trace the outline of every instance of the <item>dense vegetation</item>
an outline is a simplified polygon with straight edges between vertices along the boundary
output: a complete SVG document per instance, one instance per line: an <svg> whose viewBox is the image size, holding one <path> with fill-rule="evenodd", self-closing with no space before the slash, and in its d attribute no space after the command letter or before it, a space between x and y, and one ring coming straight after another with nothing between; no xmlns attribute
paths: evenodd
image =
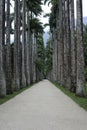
<svg viewBox="0 0 87 130"><path fill-rule="evenodd" d="M84 52L85 64L85 71L86 81L87 83L87 25L83 25L83 36L84 48Z"/></svg>

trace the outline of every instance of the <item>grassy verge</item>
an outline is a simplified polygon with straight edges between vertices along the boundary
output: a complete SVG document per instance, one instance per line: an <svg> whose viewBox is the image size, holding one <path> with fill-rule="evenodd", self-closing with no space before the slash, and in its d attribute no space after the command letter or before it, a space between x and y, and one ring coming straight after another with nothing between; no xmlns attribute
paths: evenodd
<svg viewBox="0 0 87 130"><path fill-rule="evenodd" d="M60 89L62 92L68 96L73 100L81 107L85 109L87 112L87 98L79 97L75 95L76 94L71 92L65 88L58 85L57 83L53 83L56 87ZM86 85L86 95L87 93L87 83Z"/></svg>
<svg viewBox="0 0 87 130"><path fill-rule="evenodd" d="M33 86L31 84L30 86L23 88L18 91L16 91L12 94L6 95L4 98L0 98L0 105L13 98L24 91L25 90L26 90L31 87Z"/></svg>

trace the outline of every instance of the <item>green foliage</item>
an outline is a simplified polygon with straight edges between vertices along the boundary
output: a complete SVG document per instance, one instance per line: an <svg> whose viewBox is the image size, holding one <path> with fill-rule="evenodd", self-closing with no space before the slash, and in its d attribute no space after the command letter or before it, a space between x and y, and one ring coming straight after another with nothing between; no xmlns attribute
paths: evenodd
<svg viewBox="0 0 87 130"><path fill-rule="evenodd" d="M56 0L52 0L52 6L49 20L50 26L50 28L56 27L56 20L57 16L56 18L58 11L58 1Z"/></svg>
<svg viewBox="0 0 87 130"><path fill-rule="evenodd" d="M83 28L83 37L84 47L84 51L85 63L85 69L86 81L87 79L87 25L84 25Z"/></svg>
<svg viewBox="0 0 87 130"><path fill-rule="evenodd" d="M44 71L45 65L44 67L45 55L45 50L44 46L43 35L38 35L37 38L37 55L36 66L39 71L44 75Z"/></svg>
<svg viewBox="0 0 87 130"><path fill-rule="evenodd" d="M52 47L51 43L52 44L50 40L47 42L46 48L45 49L42 35L39 35L37 38L37 57L38 57L36 61L36 66L41 73L42 71L42 73L44 76L45 78L52 69L52 49L51 45Z"/></svg>
<svg viewBox="0 0 87 130"><path fill-rule="evenodd" d="M28 0L27 3L28 6L30 11L33 12L36 16L41 15L42 11L41 4L42 6L42 0Z"/></svg>
<svg viewBox="0 0 87 130"><path fill-rule="evenodd" d="M52 48L51 45L52 47L51 43L52 44L50 39L47 43L45 50L45 74L48 75L48 74L52 69Z"/></svg>
<svg viewBox="0 0 87 130"><path fill-rule="evenodd" d="M34 30L35 32L35 34L38 35L38 33L43 34L44 33L43 29L44 29L41 22L40 22L38 18L32 18L34 19L30 19L30 30L32 34Z"/></svg>
<svg viewBox="0 0 87 130"><path fill-rule="evenodd" d="M85 72L86 80L87 82L87 65L85 68Z"/></svg>
<svg viewBox="0 0 87 130"><path fill-rule="evenodd" d="M53 84L58 88L65 94L68 96L74 101L81 107L85 109L87 112L87 98L79 97L75 95L75 93L70 92L70 91L63 87L58 85L59 84L55 83ZM86 95L87 93L87 83L86 85Z"/></svg>
<svg viewBox="0 0 87 130"><path fill-rule="evenodd" d="M56 5L58 1L59 0L44 0L44 4L48 3L49 6L49 4Z"/></svg>

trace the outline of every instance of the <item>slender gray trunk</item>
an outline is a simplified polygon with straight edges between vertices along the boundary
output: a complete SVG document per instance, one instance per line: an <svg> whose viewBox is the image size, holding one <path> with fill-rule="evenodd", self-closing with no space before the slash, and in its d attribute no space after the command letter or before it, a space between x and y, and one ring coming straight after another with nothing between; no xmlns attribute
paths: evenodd
<svg viewBox="0 0 87 130"><path fill-rule="evenodd" d="M77 82L76 95L81 96L85 96L85 82L84 67L84 58L83 43L83 30L82 15L82 0L77 0Z"/></svg>
<svg viewBox="0 0 87 130"><path fill-rule="evenodd" d="M61 27L61 23L62 9L62 4L61 0L59 0L59 23L58 21L59 26L58 24L59 28L58 39L58 83L61 83L61 46L60 35Z"/></svg>
<svg viewBox="0 0 87 130"><path fill-rule="evenodd" d="M76 90L76 54L75 41L75 24L74 19L75 21L74 14L74 1L73 0L69 1L71 2L70 5L70 10L71 18L70 16L71 30L71 83L72 81L71 87L71 91L75 92Z"/></svg>
<svg viewBox="0 0 87 130"><path fill-rule="evenodd" d="M18 17L18 10L19 12L18 7L19 9L18 3L19 5L18 0L15 0L15 33L14 46L14 88L15 90L19 90L20 88L20 80L19 75L20 77L19 72L19 68L18 63L19 57L18 53L19 41L19 33L18 35L19 32L18 27L19 29L19 24L18 19L19 15Z"/></svg>
<svg viewBox="0 0 87 130"><path fill-rule="evenodd" d="M20 37L21 33L20 30L21 16L21 11L20 13L21 7L20 0L18 0L18 66L19 80L19 84L21 87L21 46Z"/></svg>
<svg viewBox="0 0 87 130"><path fill-rule="evenodd" d="M70 29L70 18L69 5L69 0L67 0L66 5L67 10L66 8L66 15L67 13L66 18L66 36L67 44L66 42L67 46L67 63L68 71L66 81L67 85L65 86L69 89L71 89L71 41L70 32L71 34Z"/></svg>
<svg viewBox="0 0 87 130"><path fill-rule="evenodd" d="M29 56L29 43L30 45L29 36L30 38L29 33L29 28L30 30L29 25L29 14L28 7L26 11L27 21L27 27L26 40L26 69L25 67L26 71L26 84L29 85L30 83L30 62L29 59L30 61Z"/></svg>
<svg viewBox="0 0 87 130"><path fill-rule="evenodd" d="M30 32L30 40L29 49L30 61L30 83L34 82L33 81L33 73L32 68L33 70L32 61L32 34Z"/></svg>
<svg viewBox="0 0 87 130"><path fill-rule="evenodd" d="M25 48L26 36L25 31L26 33L26 26L25 22L26 24L25 19L25 0L22 1L23 6L22 19L22 25L23 23L22 28L23 28L22 31L22 87L25 87L26 86L26 82L25 71Z"/></svg>
<svg viewBox="0 0 87 130"><path fill-rule="evenodd" d="M33 31L32 40L32 66L33 78L33 83L37 82L36 81L36 65L35 64L36 56L35 52L36 54L35 50L36 46L35 48L36 44L36 41L35 34Z"/></svg>
<svg viewBox="0 0 87 130"><path fill-rule="evenodd" d="M2 44L3 45L2 41L3 43L3 21L4 23L3 18L3 2L5 1L1 0L0 1L0 97L4 97L6 94L6 84L4 71L3 62L3 49L2 46L3 48Z"/></svg>
<svg viewBox="0 0 87 130"><path fill-rule="evenodd" d="M7 3L7 8L6 21L7 24L6 29L6 84L7 94L13 93L12 84L12 77L11 73L12 75L11 64L11 52L10 39L10 0L8 0Z"/></svg>
<svg viewBox="0 0 87 130"><path fill-rule="evenodd" d="M57 42L56 29L53 28L53 81L56 81L57 83Z"/></svg>
<svg viewBox="0 0 87 130"><path fill-rule="evenodd" d="M64 50L64 87L68 86L67 85L66 80L67 82L68 69L67 63L68 65L67 60L67 43L66 36L67 38L66 31L66 26L67 28L66 23L66 12L65 14L66 10L66 4L65 0L63 0L63 5L64 3L63 7L64 5L63 16L63 36Z"/></svg>
<svg viewBox="0 0 87 130"><path fill-rule="evenodd" d="M64 83L64 49L63 36L63 1L59 0L59 36L58 41L59 39L58 46L58 79L60 84L63 85Z"/></svg>

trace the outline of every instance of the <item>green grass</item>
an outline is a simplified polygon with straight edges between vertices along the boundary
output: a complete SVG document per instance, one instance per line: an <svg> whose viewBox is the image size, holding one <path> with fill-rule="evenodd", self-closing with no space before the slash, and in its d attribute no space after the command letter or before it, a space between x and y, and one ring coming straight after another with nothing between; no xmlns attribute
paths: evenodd
<svg viewBox="0 0 87 130"><path fill-rule="evenodd" d="M74 101L81 107L85 109L87 112L87 98L79 97L75 95L76 94L71 92L65 88L60 86L56 83L53 83L56 87L60 89L62 92L68 96ZM87 93L87 83L86 85L86 95Z"/></svg>
<svg viewBox="0 0 87 130"><path fill-rule="evenodd" d="M18 91L14 91L14 93L12 94L7 95L3 98L0 98L0 105L4 103L13 98L24 91L25 90L26 90L31 87L33 86L31 84L30 86L23 88Z"/></svg>

